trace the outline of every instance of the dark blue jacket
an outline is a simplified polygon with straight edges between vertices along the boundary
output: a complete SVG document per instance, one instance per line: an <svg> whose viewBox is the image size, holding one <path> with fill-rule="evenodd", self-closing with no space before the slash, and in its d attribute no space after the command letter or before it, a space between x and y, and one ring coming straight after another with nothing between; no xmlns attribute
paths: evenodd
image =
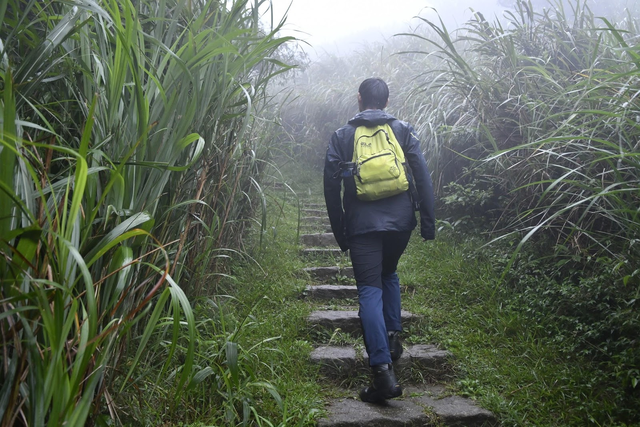
<svg viewBox="0 0 640 427"><path fill-rule="evenodd" d="M333 233L342 250L348 250L347 237L378 231L412 231L417 224L415 212L408 191L391 197L374 201L362 201L356 198L355 182L353 177L341 178L340 173L340 162L352 162L355 128L361 125L371 126L389 123L404 153L416 184L420 205L420 213L421 235L424 239L431 240L435 238L434 198L431 178L417 138L411 125L401 121L381 110L366 110L359 113L333 134L327 150L324 171L324 196ZM342 182L344 182L344 194L341 199Z"/></svg>

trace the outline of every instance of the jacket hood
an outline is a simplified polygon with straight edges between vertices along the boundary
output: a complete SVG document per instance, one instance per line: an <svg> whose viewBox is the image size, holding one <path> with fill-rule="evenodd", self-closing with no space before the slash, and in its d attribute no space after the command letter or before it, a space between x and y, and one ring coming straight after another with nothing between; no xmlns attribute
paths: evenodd
<svg viewBox="0 0 640 427"><path fill-rule="evenodd" d="M360 112L351 119L349 120L348 124L355 126L374 126L379 125L395 120L395 117L389 114L382 110L369 109L364 111Z"/></svg>

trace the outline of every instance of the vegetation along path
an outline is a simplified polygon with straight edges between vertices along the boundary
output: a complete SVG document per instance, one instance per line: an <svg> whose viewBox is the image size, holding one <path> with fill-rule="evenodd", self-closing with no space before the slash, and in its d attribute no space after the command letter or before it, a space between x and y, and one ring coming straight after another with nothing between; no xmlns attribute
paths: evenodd
<svg viewBox="0 0 640 427"><path fill-rule="evenodd" d="M597 365L581 355L572 353L566 343L543 331L544 323L533 322L527 309L536 300L524 301L518 289L503 285L500 278L509 259L507 246L486 247L482 238L441 222L437 240L424 243L415 232L398 267L403 295L405 355L395 364L405 395L381 405L362 403L357 392L371 380L357 314L357 295L348 256L336 247L328 222L322 197L321 172L313 168L285 173L285 185L266 190L268 205L267 227L263 227L261 252L256 256L258 261L236 262L231 293L238 298L236 321L242 325L237 339L246 350L242 369L273 385L279 394L279 407L268 397L252 396L261 414L275 425L323 426L534 425L548 426L589 425L589 417L601 425L633 426L633 423L605 422L616 417L634 420L635 402L624 398ZM255 316L255 322L243 322L245 312ZM512 274L522 274L517 266Z"/></svg>

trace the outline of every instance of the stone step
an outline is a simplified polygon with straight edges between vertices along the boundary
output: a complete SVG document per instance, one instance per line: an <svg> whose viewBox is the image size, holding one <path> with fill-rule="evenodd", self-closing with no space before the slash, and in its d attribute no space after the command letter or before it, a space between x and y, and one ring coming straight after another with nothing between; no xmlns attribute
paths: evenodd
<svg viewBox="0 0 640 427"><path fill-rule="evenodd" d="M338 248L309 248L300 250L300 254L305 257L314 258L320 258L324 259L331 258L338 258L344 253ZM344 254L346 255L346 251Z"/></svg>
<svg viewBox="0 0 640 427"><path fill-rule="evenodd" d="M319 310L311 313L307 319L307 323L315 327L333 330L339 329L344 332L357 335L361 334L361 325L357 310ZM403 325L412 321L419 317L402 309L401 314Z"/></svg>
<svg viewBox="0 0 640 427"><path fill-rule="evenodd" d="M300 228L305 229L318 229L327 230L322 232L332 232L331 227L329 221L325 218L323 222L321 223L307 223L303 222L303 218L301 218ZM314 218L316 217L311 217Z"/></svg>
<svg viewBox="0 0 640 427"><path fill-rule="evenodd" d="M334 233L321 233L317 234L304 234L300 236L300 240L302 244L311 247L337 247L338 245L333 234Z"/></svg>
<svg viewBox="0 0 640 427"><path fill-rule="evenodd" d="M326 227L329 223L329 219L325 216L304 216L300 218L301 224L302 225L309 225L322 227Z"/></svg>
<svg viewBox="0 0 640 427"><path fill-rule="evenodd" d="M302 271L310 275L312 278L322 280L329 279L333 278L337 276L342 276L352 278L354 277L353 271L353 267L347 267L341 268L337 266L332 266L328 267L314 267L304 268Z"/></svg>
<svg viewBox="0 0 640 427"><path fill-rule="evenodd" d="M304 228L310 228L314 227L319 228L323 228L330 227L330 223L328 218L314 217L300 217L300 226ZM322 219L322 221L318 222L319 219Z"/></svg>
<svg viewBox="0 0 640 427"><path fill-rule="evenodd" d="M445 391L443 387L435 386L422 386L418 387L404 387L404 398L388 400L380 404L362 403L357 397L356 391L353 398L339 398L331 400L327 408L328 416L317 423L317 427L394 427L459 426L476 427L492 425L496 425L496 419L491 412L479 407L472 400L458 396L445 396Z"/></svg>
<svg viewBox="0 0 640 427"><path fill-rule="evenodd" d="M325 217L327 216L327 212L326 208L322 207L324 208L315 208L313 209L309 208L305 208L301 209L301 210L304 215L311 216L321 216Z"/></svg>
<svg viewBox="0 0 640 427"><path fill-rule="evenodd" d="M423 378L434 381L444 380L452 376L450 362L452 356L450 352L440 349L433 345L418 344L405 347L402 357L394 363L394 368L397 372L399 378L411 377L412 373L419 370ZM362 353L350 346L322 346L315 349L311 354L310 359L312 363L320 365L320 372L328 377L343 379L369 373L368 355L364 349Z"/></svg>
<svg viewBox="0 0 640 427"><path fill-rule="evenodd" d="M306 297L317 299L322 299L326 300L331 299L349 299L358 297L357 287L352 285L313 285L306 288L303 294Z"/></svg>
<svg viewBox="0 0 640 427"><path fill-rule="evenodd" d="M301 224L300 231L305 234L314 233L332 233L331 225L327 224Z"/></svg>
<svg viewBox="0 0 640 427"><path fill-rule="evenodd" d="M304 209L321 209L325 211L326 214L326 207L325 203L306 203L302 206L304 206Z"/></svg>

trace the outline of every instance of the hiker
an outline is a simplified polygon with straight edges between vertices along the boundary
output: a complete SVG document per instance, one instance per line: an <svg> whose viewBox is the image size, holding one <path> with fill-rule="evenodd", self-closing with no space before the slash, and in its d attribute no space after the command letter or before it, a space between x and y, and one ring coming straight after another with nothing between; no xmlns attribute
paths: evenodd
<svg viewBox="0 0 640 427"><path fill-rule="evenodd" d="M368 78L361 83L357 95L359 111L347 124L333 133L326 154L324 170L324 195L333 234L342 251L349 251L359 296L359 312L365 344L373 377L372 384L360 392L360 400L373 403L400 396L402 389L394 373L392 363L400 358L403 350L399 335L402 330L399 278L396 273L397 264L408 243L412 231L417 225L415 210L419 202L420 232L424 240L434 240L435 234L434 199L431 179L419 142L411 125L397 119L384 111L388 103L389 93L387 84L381 78ZM354 140L357 128L366 130L377 125L389 125L409 167L409 180L415 183L415 191L403 191L398 194L376 200L361 200L357 183L359 166L354 168ZM344 194L341 200L342 183L344 183Z"/></svg>

